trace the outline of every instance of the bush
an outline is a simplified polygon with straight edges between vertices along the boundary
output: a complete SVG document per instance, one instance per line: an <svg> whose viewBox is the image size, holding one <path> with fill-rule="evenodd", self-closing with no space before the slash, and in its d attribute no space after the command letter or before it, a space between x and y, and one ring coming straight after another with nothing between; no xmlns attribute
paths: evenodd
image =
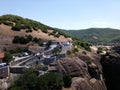
<svg viewBox="0 0 120 90"><path fill-rule="evenodd" d="M13 26L13 24L14 23L5 21L2 23L9 26Z"/></svg>
<svg viewBox="0 0 120 90"><path fill-rule="evenodd" d="M82 48L81 47L88 51L91 51L90 46L92 45L88 43L83 41L77 40L75 39L73 42L73 44L77 46L78 48Z"/></svg>
<svg viewBox="0 0 120 90"><path fill-rule="evenodd" d="M3 58L3 62L9 63L12 59L13 61L13 57L9 52L5 52L5 57Z"/></svg>
<svg viewBox="0 0 120 90"><path fill-rule="evenodd" d="M86 50L89 51L91 51L90 46L88 43L83 42L82 44L81 42L81 46Z"/></svg>
<svg viewBox="0 0 120 90"><path fill-rule="evenodd" d="M78 49L76 48L74 48L72 52L74 53L78 52Z"/></svg>
<svg viewBox="0 0 120 90"><path fill-rule="evenodd" d="M59 53L60 52L61 52L60 48L58 47L57 47L53 49L52 54L56 54L55 55Z"/></svg>
<svg viewBox="0 0 120 90"><path fill-rule="evenodd" d="M53 36L59 38L60 36L60 34L56 34Z"/></svg>
<svg viewBox="0 0 120 90"><path fill-rule="evenodd" d="M33 37L30 35L26 35L26 39L29 41L32 41Z"/></svg>
<svg viewBox="0 0 120 90"><path fill-rule="evenodd" d="M27 29L26 32L29 33L27 32L32 32L32 29Z"/></svg>
<svg viewBox="0 0 120 90"><path fill-rule="evenodd" d="M82 52L85 56L87 53L86 51L82 51Z"/></svg>
<svg viewBox="0 0 120 90"><path fill-rule="evenodd" d="M8 51L12 54L20 53L25 52L29 52L30 54L30 52L27 47L25 48L17 48L14 50L12 50Z"/></svg>
<svg viewBox="0 0 120 90"><path fill-rule="evenodd" d="M14 25L16 26L12 26L12 30L16 31L20 31L21 30L21 26L19 25Z"/></svg>
<svg viewBox="0 0 120 90"><path fill-rule="evenodd" d="M70 79L72 79L70 75L66 74L63 76L64 87L67 88L69 88L71 86L72 80Z"/></svg>
<svg viewBox="0 0 120 90"><path fill-rule="evenodd" d="M23 37L15 36L12 42L15 44L19 43L20 44L26 44L31 41L29 36L27 37Z"/></svg>
<svg viewBox="0 0 120 90"><path fill-rule="evenodd" d="M39 77L37 84L38 87L37 90L61 90L64 84L63 81L62 77L58 74L54 73L49 73L45 74Z"/></svg>
<svg viewBox="0 0 120 90"><path fill-rule="evenodd" d="M98 54L102 53L102 48L100 46L97 51Z"/></svg>
<svg viewBox="0 0 120 90"><path fill-rule="evenodd" d="M47 29L42 29L41 28L42 32L47 33L48 33Z"/></svg>
<svg viewBox="0 0 120 90"><path fill-rule="evenodd" d="M71 51L67 51L67 55L71 55Z"/></svg>
<svg viewBox="0 0 120 90"><path fill-rule="evenodd" d="M55 73L48 73L43 75L42 74L39 78L33 69L27 69L29 70L25 70L24 74L19 77L18 80L16 80L14 84L10 89L11 90L16 90L13 88L17 88L19 90L19 89L22 90L61 90L63 86L64 82L63 84L63 80L62 78L59 74Z"/></svg>
<svg viewBox="0 0 120 90"><path fill-rule="evenodd" d="M54 33L50 33L47 35L51 36L49 35L54 35Z"/></svg>
<svg viewBox="0 0 120 90"><path fill-rule="evenodd" d="M52 41L50 39L47 43L47 47L49 47L52 43Z"/></svg>

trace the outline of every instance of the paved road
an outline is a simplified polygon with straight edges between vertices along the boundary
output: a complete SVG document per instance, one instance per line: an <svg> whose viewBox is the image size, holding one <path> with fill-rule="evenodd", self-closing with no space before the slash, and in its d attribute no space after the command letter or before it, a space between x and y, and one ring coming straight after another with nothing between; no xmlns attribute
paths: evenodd
<svg viewBox="0 0 120 90"><path fill-rule="evenodd" d="M44 58L39 59L38 57L34 57L33 59L25 63L25 65L30 66L37 64L39 64L43 62Z"/></svg>

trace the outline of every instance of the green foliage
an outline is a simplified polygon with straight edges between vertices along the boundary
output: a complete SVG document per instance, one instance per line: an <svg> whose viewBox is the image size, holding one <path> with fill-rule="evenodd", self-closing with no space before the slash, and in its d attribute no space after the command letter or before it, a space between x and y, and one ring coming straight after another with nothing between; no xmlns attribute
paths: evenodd
<svg viewBox="0 0 120 90"><path fill-rule="evenodd" d="M27 29L26 31L27 33L32 32L32 29Z"/></svg>
<svg viewBox="0 0 120 90"><path fill-rule="evenodd" d="M68 50L66 54L69 55L71 55L71 51Z"/></svg>
<svg viewBox="0 0 120 90"><path fill-rule="evenodd" d="M40 90L61 90L64 83L63 84L63 79L62 78L59 74L53 73L47 73L47 74L40 76L39 80L38 78L38 83L37 84L39 85L37 85L39 89Z"/></svg>
<svg viewBox="0 0 120 90"><path fill-rule="evenodd" d="M42 32L47 33L48 33L47 29L42 29Z"/></svg>
<svg viewBox="0 0 120 90"><path fill-rule="evenodd" d="M63 80L61 76L59 74L55 73L48 73L43 75L42 74L39 78L32 68L31 69L25 70L24 74L17 79L19 80L16 80L14 84L10 89L11 90L21 90L19 89L24 90L61 90L61 89L63 86Z"/></svg>
<svg viewBox="0 0 120 90"><path fill-rule="evenodd" d="M14 45L15 44L19 43L20 44L27 44L29 42L27 38L23 37L15 36L13 40Z"/></svg>
<svg viewBox="0 0 120 90"><path fill-rule="evenodd" d="M56 54L61 52L60 48L58 47L57 47L53 49L52 54Z"/></svg>
<svg viewBox="0 0 120 90"><path fill-rule="evenodd" d="M5 52L5 57L3 58L3 62L9 63L12 59L13 61L13 57L9 52Z"/></svg>
<svg viewBox="0 0 120 90"><path fill-rule="evenodd" d="M32 41L33 39L34 38L30 35L26 35L26 37L28 41Z"/></svg>
<svg viewBox="0 0 120 90"><path fill-rule="evenodd" d="M25 18L23 18L19 16L8 14L6 15L0 16L0 24L4 23L6 25L12 26L12 30L19 31L22 29L25 29L27 33L28 32L32 32L32 30L36 30L36 32L39 28L42 32L47 33L48 33L48 30L53 30L53 34L57 37L61 36L59 35L65 35L63 36L67 37L67 35L57 29L50 27L39 22ZM57 35L54 33L58 32L58 34ZM13 25L14 22L15 25Z"/></svg>
<svg viewBox="0 0 120 90"><path fill-rule="evenodd" d="M95 44L95 45L102 44L110 42L120 42L115 40L120 40L120 30L107 28L89 28L91 29L79 30L60 30L62 31L66 34L70 36L75 37L75 38L87 41L90 43ZM97 38L94 38L95 37Z"/></svg>
<svg viewBox="0 0 120 90"><path fill-rule="evenodd" d="M33 38L32 42L34 42L40 45L41 47L43 44L43 40L39 39L35 37L36 38Z"/></svg>
<svg viewBox="0 0 120 90"><path fill-rule="evenodd" d="M79 48L82 48L88 51L91 51L90 46L92 45L88 43L83 41L78 40L74 40L73 43L73 44Z"/></svg>
<svg viewBox="0 0 120 90"><path fill-rule="evenodd" d="M39 39L35 37L34 39L33 37L33 42L38 43L39 41Z"/></svg>
<svg viewBox="0 0 120 90"><path fill-rule="evenodd" d="M69 88L70 87L72 82L72 78L69 74L65 74L63 77L64 85L65 88Z"/></svg>
<svg viewBox="0 0 120 90"><path fill-rule="evenodd" d="M26 35L25 37L15 36L12 42L15 44L26 44L30 42L34 42L40 45L41 47L43 44L43 40L42 40L35 37L34 39L31 35Z"/></svg>
<svg viewBox="0 0 120 90"><path fill-rule="evenodd" d="M50 36L51 35L55 35L53 32L48 34Z"/></svg>
<svg viewBox="0 0 120 90"><path fill-rule="evenodd" d="M36 87L38 77L37 76L35 73L32 72L34 72L32 68L28 70L26 70L24 71L24 75L21 76L17 79L19 80L16 80L14 85L13 88L16 87L22 88L20 89L23 90L37 90Z"/></svg>
<svg viewBox="0 0 120 90"><path fill-rule="evenodd" d="M82 51L82 52L85 56L87 53L86 51Z"/></svg>
<svg viewBox="0 0 120 90"><path fill-rule="evenodd" d="M6 21L2 23L9 26L13 26L13 23L11 22Z"/></svg>
<svg viewBox="0 0 120 90"><path fill-rule="evenodd" d="M84 43L81 43L81 48L82 46L85 50L90 51L91 51L90 46L90 44L86 43L82 42Z"/></svg>
<svg viewBox="0 0 120 90"><path fill-rule="evenodd" d="M56 34L53 36L59 38L60 36L60 34Z"/></svg>
<svg viewBox="0 0 120 90"><path fill-rule="evenodd" d="M52 41L50 39L47 43L48 48L52 43Z"/></svg>
<svg viewBox="0 0 120 90"><path fill-rule="evenodd" d="M14 25L16 26L12 26L12 30L16 31L20 31L21 30L21 26L18 24Z"/></svg>
<svg viewBox="0 0 120 90"><path fill-rule="evenodd" d="M74 53L78 52L78 48L75 48L71 51Z"/></svg>
<svg viewBox="0 0 120 90"><path fill-rule="evenodd" d="M97 51L98 54L102 53L102 48L100 46Z"/></svg>
<svg viewBox="0 0 120 90"><path fill-rule="evenodd" d="M30 52L27 47L25 48L17 48L14 50L13 50L8 51L12 54L20 53L25 52Z"/></svg>
<svg viewBox="0 0 120 90"><path fill-rule="evenodd" d="M22 88L21 87L15 86L12 88L10 90L22 90ZM9 89L8 89L9 90Z"/></svg>

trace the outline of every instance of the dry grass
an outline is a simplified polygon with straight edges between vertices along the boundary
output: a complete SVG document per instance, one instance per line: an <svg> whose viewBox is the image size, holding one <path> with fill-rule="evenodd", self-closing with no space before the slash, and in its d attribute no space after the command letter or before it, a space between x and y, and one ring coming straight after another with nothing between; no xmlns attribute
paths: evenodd
<svg viewBox="0 0 120 90"><path fill-rule="evenodd" d="M32 35L33 37L42 38L40 39L50 40L63 41L68 41L72 39L70 38L66 38L63 36L61 36L58 38L51 36L47 35L49 34L44 33L40 30L31 32L32 33L26 33L25 30L18 31L14 31L10 29L12 28L10 26L2 25L4 24L0 25L0 37L1 35L4 36L11 37L12 38L17 35L18 36ZM50 29L49 31L51 31Z"/></svg>

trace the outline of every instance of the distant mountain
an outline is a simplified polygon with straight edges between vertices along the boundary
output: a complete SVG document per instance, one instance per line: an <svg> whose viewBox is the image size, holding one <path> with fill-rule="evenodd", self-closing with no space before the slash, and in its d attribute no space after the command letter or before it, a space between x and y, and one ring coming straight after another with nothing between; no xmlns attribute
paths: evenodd
<svg viewBox="0 0 120 90"><path fill-rule="evenodd" d="M116 42L120 42L120 30L116 29L106 28L89 28L91 29L77 30L62 30L63 32L73 37L80 39L85 40L94 44L107 43L112 42L110 43Z"/></svg>

